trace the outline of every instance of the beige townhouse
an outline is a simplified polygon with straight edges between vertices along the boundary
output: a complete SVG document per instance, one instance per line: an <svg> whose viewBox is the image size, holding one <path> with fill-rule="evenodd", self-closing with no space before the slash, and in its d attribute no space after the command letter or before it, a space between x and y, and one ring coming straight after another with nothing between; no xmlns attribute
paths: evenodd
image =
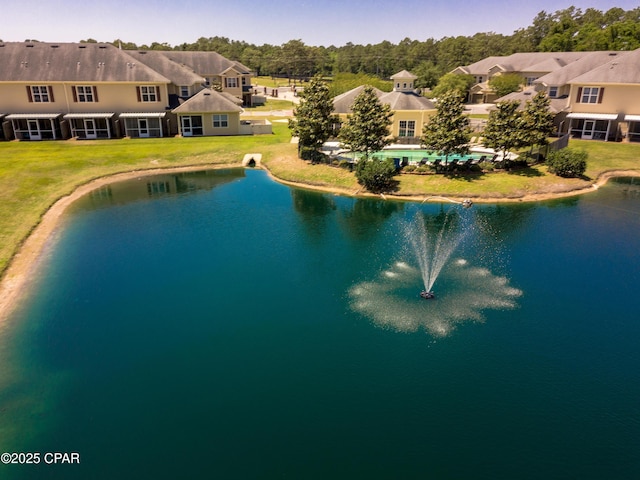
<svg viewBox="0 0 640 480"><path fill-rule="evenodd" d="M214 52L181 52L125 51L108 44L82 43L0 42L0 109L1 139L35 140L75 138L82 139L162 137L183 132L178 114L173 111L203 91L214 92L214 86L222 91L223 96L211 93L219 101L206 103L211 108L222 107L220 111L199 112L210 118L225 119L217 123L226 127L203 128L202 135L263 133L259 129L243 128L239 116L242 103L251 104L251 72L241 64L229 60ZM193 101L188 108L195 107Z"/></svg>
<svg viewBox="0 0 640 480"><path fill-rule="evenodd" d="M76 137L89 139L110 138L123 135L118 115L124 112L140 114L135 118L154 118L155 122L142 123L140 136L163 136L162 119L166 113L168 105L168 79L145 65L136 62L129 56L111 45L92 43L83 44L26 42L28 43L0 43L0 63L3 67L0 74L0 109L5 116L3 120L3 129L7 138L35 140Z"/></svg>
<svg viewBox="0 0 640 480"><path fill-rule="evenodd" d="M508 57L490 57L473 65L456 68L455 73L476 73L485 85L476 84L471 88L470 99L477 101L476 93L482 91L482 99L491 101L516 100L524 104L538 91L545 91L550 99L550 109L555 115L555 124L559 134L569 133L572 137L590 140L605 140L640 141L640 49L632 51L557 52L515 54ZM528 79L522 90L500 98L489 96L488 80L499 71L517 73ZM488 73L484 77L479 74L486 69Z"/></svg>
<svg viewBox="0 0 640 480"><path fill-rule="evenodd" d="M384 92L374 88L375 93L381 103L389 105L393 114L390 130L390 136L395 137L399 143L419 143L419 138L422 133L422 129L430 117L436 113L436 108L430 100L416 93L414 83L418 76L404 70L392 76L393 88L392 92ZM333 101L334 111L344 122L352 111L351 108L355 99L365 87L360 86L335 97Z"/></svg>

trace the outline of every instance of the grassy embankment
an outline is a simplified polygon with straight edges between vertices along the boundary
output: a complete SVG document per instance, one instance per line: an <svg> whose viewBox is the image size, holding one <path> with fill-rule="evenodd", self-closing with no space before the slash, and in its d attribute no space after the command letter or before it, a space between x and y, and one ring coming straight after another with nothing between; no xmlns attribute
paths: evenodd
<svg viewBox="0 0 640 480"><path fill-rule="evenodd" d="M142 139L123 139L88 141L12 142L0 142L0 273L4 272L12 256L49 207L58 199L72 192L76 187L96 178L128 171L196 165L240 165L245 153L261 153L266 161L273 156L282 157L291 151L295 156L295 147L289 143L290 136L286 124L274 123L274 135L249 137L223 137Z"/></svg>
<svg viewBox="0 0 640 480"><path fill-rule="evenodd" d="M290 136L286 123L275 122L273 135L252 137L178 138L90 141L16 142L0 142L0 273L4 272L11 258L47 209L58 199L72 192L76 187L96 178L127 171L198 165L208 166L223 165L239 165L246 153L261 153L265 164L274 176L282 180L327 188L346 193L356 193L360 188L352 173L343 169L322 165L311 165L296 158L296 146L290 143ZM640 172L640 145L579 141L572 141L571 148L583 148L589 152L588 168L585 179L561 179L547 173L545 165L511 172L484 174L446 175L400 175L398 193L402 195L512 198L533 193L550 193L589 186L601 173L611 170L632 169Z"/></svg>

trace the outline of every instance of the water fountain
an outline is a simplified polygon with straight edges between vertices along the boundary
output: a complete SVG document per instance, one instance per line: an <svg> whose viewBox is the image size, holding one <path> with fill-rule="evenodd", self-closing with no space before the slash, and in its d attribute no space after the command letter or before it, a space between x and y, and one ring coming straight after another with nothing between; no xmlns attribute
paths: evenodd
<svg viewBox="0 0 640 480"><path fill-rule="evenodd" d="M416 214L414 220L406 225L405 231L412 252L416 257L425 289L420 293L420 298L431 299L435 298L432 288L444 265L461 242L468 231L460 222L462 218L455 210L449 210L444 216L444 220L439 228L435 226L428 226L424 216Z"/></svg>
<svg viewBox="0 0 640 480"><path fill-rule="evenodd" d="M435 337L446 337L457 325L469 321L480 322L484 320L483 311L489 309L511 309L517 306L516 300L523 292L511 286L507 277L494 274L489 268L498 253L482 253L480 220L470 212L460 206L456 206L435 216L426 216L420 212L404 224L401 230L404 247L390 265L385 266L376 277L356 283L349 290L350 304L352 309L368 317L378 326L404 332L411 332L422 328ZM471 247L474 252L473 260L452 257L467 236L480 235ZM427 302L417 301L411 295L420 280L425 288L420 296L433 301ZM438 294L439 301L435 301L432 289L437 279L443 284L442 292ZM485 265L476 264L482 261Z"/></svg>

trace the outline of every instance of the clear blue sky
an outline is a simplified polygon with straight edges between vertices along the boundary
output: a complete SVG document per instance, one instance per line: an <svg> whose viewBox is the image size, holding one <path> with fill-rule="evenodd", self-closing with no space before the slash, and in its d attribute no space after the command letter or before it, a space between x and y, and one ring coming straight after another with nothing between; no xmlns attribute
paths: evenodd
<svg viewBox="0 0 640 480"><path fill-rule="evenodd" d="M378 43L385 40L396 43L407 37L413 40L439 39L446 36L470 36L479 32L494 32L508 35L531 24L536 14L543 10L549 13L572 6L585 10L590 7L605 11L615 6L628 11L638 6L638 0L578 0L562 4L555 0L313 0L236 1L222 0L94 0L86 2L66 0L29 0L20 4L14 0L0 0L0 39L7 41L22 41L32 39L48 42L75 42L89 38L109 42L118 38L141 45L156 41L176 45L193 42L202 37L222 36L259 45L268 44L279 45L298 38L308 45L341 46L349 42L356 44Z"/></svg>

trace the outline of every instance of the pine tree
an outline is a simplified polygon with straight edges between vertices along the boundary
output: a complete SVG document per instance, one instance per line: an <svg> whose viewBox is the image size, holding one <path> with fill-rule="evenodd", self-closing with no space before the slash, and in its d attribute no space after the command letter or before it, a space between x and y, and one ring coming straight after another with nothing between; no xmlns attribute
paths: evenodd
<svg viewBox="0 0 640 480"><path fill-rule="evenodd" d="M554 131L553 114L549 109L550 100L542 90L536 94L532 100L526 102L522 115L523 143L532 147L537 146L543 146L548 144L548 138Z"/></svg>
<svg viewBox="0 0 640 480"><path fill-rule="evenodd" d="M333 106L332 99L329 94L329 86L319 77L314 77L299 95L301 100L294 110L294 118L289 121L289 127L293 135L299 137L298 152L301 157L307 159L314 159L320 156L319 151L325 141L331 137L334 125L339 121L333 113Z"/></svg>
<svg viewBox="0 0 640 480"><path fill-rule="evenodd" d="M424 125L422 133L422 145L429 149L435 150L445 155L445 162L449 155L454 153L463 154L468 152L468 139L470 132L468 117L464 115L464 100L462 95L456 91L448 91L441 96L437 104L437 111L435 115L430 118L428 123Z"/></svg>
<svg viewBox="0 0 640 480"><path fill-rule="evenodd" d="M521 147L525 145L523 141L522 114L518 109L520 103L516 101L506 101L496 104L496 109L490 113L484 132L484 146L491 148L502 153L506 165L508 162L508 155L511 150Z"/></svg>
<svg viewBox="0 0 640 480"><path fill-rule="evenodd" d="M366 86L362 92L357 96L352 107L352 113L342 127L339 133L339 138L344 147L354 152L364 153L367 159L374 152L381 150L390 143L389 135L392 113L389 106L380 102L371 86Z"/></svg>
<svg viewBox="0 0 640 480"><path fill-rule="evenodd" d="M382 161L376 158L369 160L371 154L381 150L390 143L389 132L392 114L389 106L380 102L371 86L366 86L356 98L352 107L352 113L342 127L339 133L339 138L344 147L354 152L364 154L364 158L360 159L356 166L356 177L359 183L370 191L379 192L389 189L392 184L391 180L395 173L395 169L390 160Z"/></svg>

